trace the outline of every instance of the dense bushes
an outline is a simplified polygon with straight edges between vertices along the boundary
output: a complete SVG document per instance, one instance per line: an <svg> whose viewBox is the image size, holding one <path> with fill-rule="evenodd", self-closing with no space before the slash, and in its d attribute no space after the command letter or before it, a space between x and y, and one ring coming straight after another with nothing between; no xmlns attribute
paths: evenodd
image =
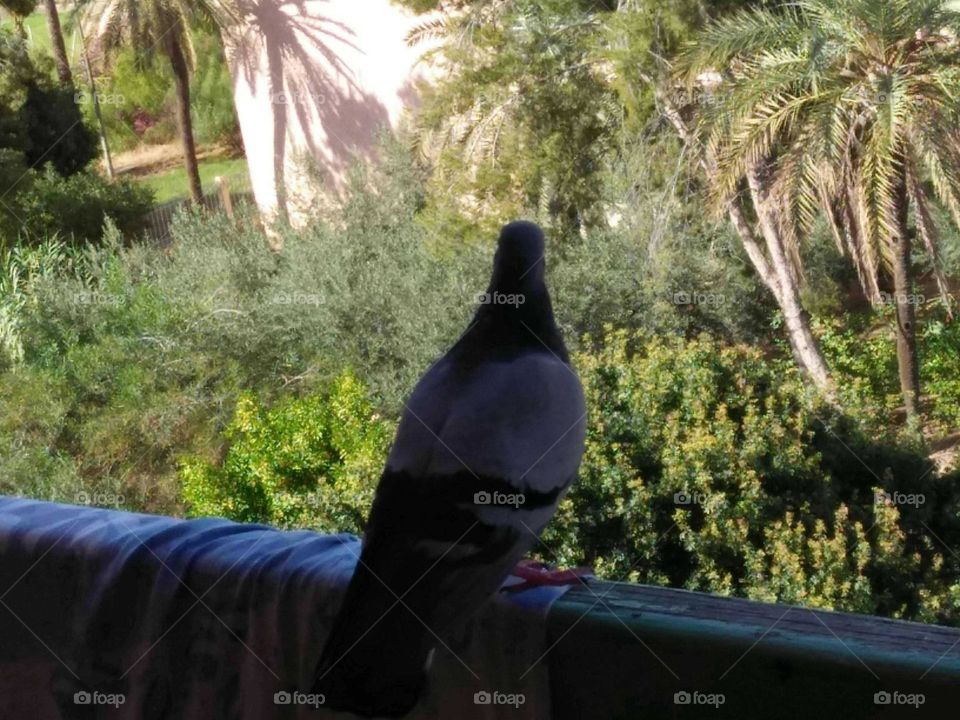
<svg viewBox="0 0 960 720"><path fill-rule="evenodd" d="M198 459L185 459L181 469L185 499L192 514L222 516L241 521L265 522L284 527L309 527L328 532L361 532L392 433L389 424L377 417L363 385L350 372L338 378L327 392L316 392L302 398L287 398L268 410L248 393L240 397L232 421L223 434L231 445L221 465L213 465Z"/></svg>
<svg viewBox="0 0 960 720"><path fill-rule="evenodd" d="M15 199L18 215L22 222L21 239L30 242L56 237L75 242L96 242L101 238L105 221L109 218L125 237L133 237L142 230L145 216L153 204L152 192L146 187L127 180L108 182L96 173L86 171L65 178L48 168L46 172L37 175Z"/></svg>
<svg viewBox="0 0 960 720"><path fill-rule="evenodd" d="M17 244L38 244L57 237L70 241L94 241L100 238L105 219L110 216L124 232L131 235L137 231L142 218L152 202L149 192L127 182L109 183L88 168L98 152L96 136L84 123L78 100L81 94L53 85L48 60L35 63L29 55L24 41L5 30L0 30L0 132L0 181L4 190L0 212L0 249L8 249Z"/></svg>
<svg viewBox="0 0 960 720"><path fill-rule="evenodd" d="M125 497L136 499L142 508L171 513L182 509L177 464L184 455L214 460L226 440L221 434L233 418L238 399L247 391L268 407L284 395L324 389L352 365L384 411L393 416L418 375L452 342L466 323L486 273L470 254L440 259L429 250L404 193L410 188L383 182L376 197L359 193L328 223L319 221L302 231L286 233L282 254L273 252L252 218L242 218L238 226L221 216L183 213L174 224L170 250L141 245L125 246L114 228L101 247L89 247L80 261L51 258L32 278L8 313L15 319L0 384L38 384L41 377L57 377L65 410L57 431L40 446L44 458L68 456L82 478L123 481ZM9 265L18 278L26 277L21 262ZM38 458L36 473L47 472Z"/></svg>
<svg viewBox="0 0 960 720"><path fill-rule="evenodd" d="M146 57L138 47L120 50L99 81L101 110L114 149L129 149L141 144L160 144L175 141L177 134L175 116L175 94L172 73L168 64L160 56ZM234 147L239 147L239 128L235 114L229 68L224 59L222 43L218 34L195 28L191 33L193 63L190 86L195 136L198 143L221 143ZM89 122L94 120L92 97L87 93L79 93L83 110Z"/></svg>
<svg viewBox="0 0 960 720"><path fill-rule="evenodd" d="M955 478L939 478L922 455L876 436L877 427L852 423L808 396L795 372L785 363L772 362L748 346L726 346L704 337L687 341L621 333L611 333L599 353L577 355L589 405L588 443L580 478L547 533L546 544L562 563L592 562L604 576L815 606L953 622L960 619L960 567L948 548L959 531L960 494ZM887 493L893 502L876 502L876 493Z"/></svg>

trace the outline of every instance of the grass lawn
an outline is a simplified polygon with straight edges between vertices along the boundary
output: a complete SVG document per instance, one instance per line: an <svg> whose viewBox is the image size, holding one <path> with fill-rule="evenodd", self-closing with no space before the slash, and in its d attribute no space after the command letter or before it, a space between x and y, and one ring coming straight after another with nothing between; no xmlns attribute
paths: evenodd
<svg viewBox="0 0 960 720"><path fill-rule="evenodd" d="M214 176L227 176L232 190L242 190L249 187L249 178L245 158L226 159L222 158L212 158L200 161L200 174L204 192L211 192L215 189ZM156 203L161 203L175 199L186 198L188 194L186 174L182 166L161 173L133 178L138 182L143 183L154 190Z"/></svg>
<svg viewBox="0 0 960 720"><path fill-rule="evenodd" d="M24 25L32 55L36 54L51 55L51 43L45 13L35 12L25 18ZM74 10L61 7L59 11L60 22L64 33L64 39L71 66L74 72L80 72L79 57L79 45L74 43L72 38L65 28ZM14 30L14 24L8 13L3 13L2 27Z"/></svg>

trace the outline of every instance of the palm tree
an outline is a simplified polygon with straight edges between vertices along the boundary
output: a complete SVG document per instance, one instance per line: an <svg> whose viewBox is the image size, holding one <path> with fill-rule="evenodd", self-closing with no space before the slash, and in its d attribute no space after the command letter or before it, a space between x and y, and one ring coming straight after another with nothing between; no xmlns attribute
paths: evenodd
<svg viewBox="0 0 960 720"><path fill-rule="evenodd" d="M107 54L132 43L147 57L157 50L167 59L173 72L177 109L177 123L183 149L183 158L192 201L198 205L203 200L191 114L189 82L193 59L193 50L190 33L191 21L205 23L220 28L226 27L237 19L228 7L216 0L90 0L84 13L95 17L97 42Z"/></svg>
<svg viewBox="0 0 960 720"><path fill-rule="evenodd" d="M73 79L68 59L57 7L56 0L44 0L44 5L51 45L59 80L62 86L66 89L73 89Z"/></svg>
<svg viewBox="0 0 960 720"><path fill-rule="evenodd" d="M713 199L722 205L737 197L745 181L754 195L757 217L782 235L795 260L792 274L799 276L798 247L818 216L826 216L840 248L850 255L868 297L879 303L881 281L892 275L900 385L907 414L915 419L919 412L920 389L916 337L914 278L911 256L914 238L918 235L934 266L938 284L949 313L949 298L937 258L937 231L930 204L938 199L960 226L960 139L955 132L960 114L960 46L957 41L960 17L940 0L798 0L780 8L744 10L708 25L683 59L683 75L689 84L707 78L718 87L703 112L705 144L717 167L712 181ZM912 203L916 229L908 223Z"/></svg>

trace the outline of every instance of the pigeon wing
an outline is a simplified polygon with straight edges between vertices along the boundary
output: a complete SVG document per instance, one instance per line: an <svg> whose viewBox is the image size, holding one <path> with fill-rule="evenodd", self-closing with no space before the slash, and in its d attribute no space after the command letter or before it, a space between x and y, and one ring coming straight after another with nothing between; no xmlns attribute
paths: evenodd
<svg viewBox="0 0 960 720"><path fill-rule="evenodd" d="M467 370L445 357L422 378L408 403L374 501L359 562L336 625L325 648L319 676L331 675L339 681L326 683L378 701L370 710L380 714L416 701L429 651L482 606L533 544L575 476L583 447L586 415L580 383L569 365L547 352L531 352L512 359L479 364ZM387 696L395 699L389 708L382 704ZM396 687L412 688L409 693L397 692ZM385 682L395 689L392 693L381 685Z"/></svg>

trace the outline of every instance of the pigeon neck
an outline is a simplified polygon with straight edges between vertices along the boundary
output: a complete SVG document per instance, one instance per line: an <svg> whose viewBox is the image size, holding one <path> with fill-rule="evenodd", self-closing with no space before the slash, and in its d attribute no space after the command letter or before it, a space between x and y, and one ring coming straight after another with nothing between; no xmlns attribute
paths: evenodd
<svg viewBox="0 0 960 720"><path fill-rule="evenodd" d="M480 298L481 304L468 331L457 344L458 350L475 357L503 356L507 357L530 352L549 352L568 362L568 354L555 321L548 292L541 278L522 279L518 282L501 282L495 275L486 293Z"/></svg>

